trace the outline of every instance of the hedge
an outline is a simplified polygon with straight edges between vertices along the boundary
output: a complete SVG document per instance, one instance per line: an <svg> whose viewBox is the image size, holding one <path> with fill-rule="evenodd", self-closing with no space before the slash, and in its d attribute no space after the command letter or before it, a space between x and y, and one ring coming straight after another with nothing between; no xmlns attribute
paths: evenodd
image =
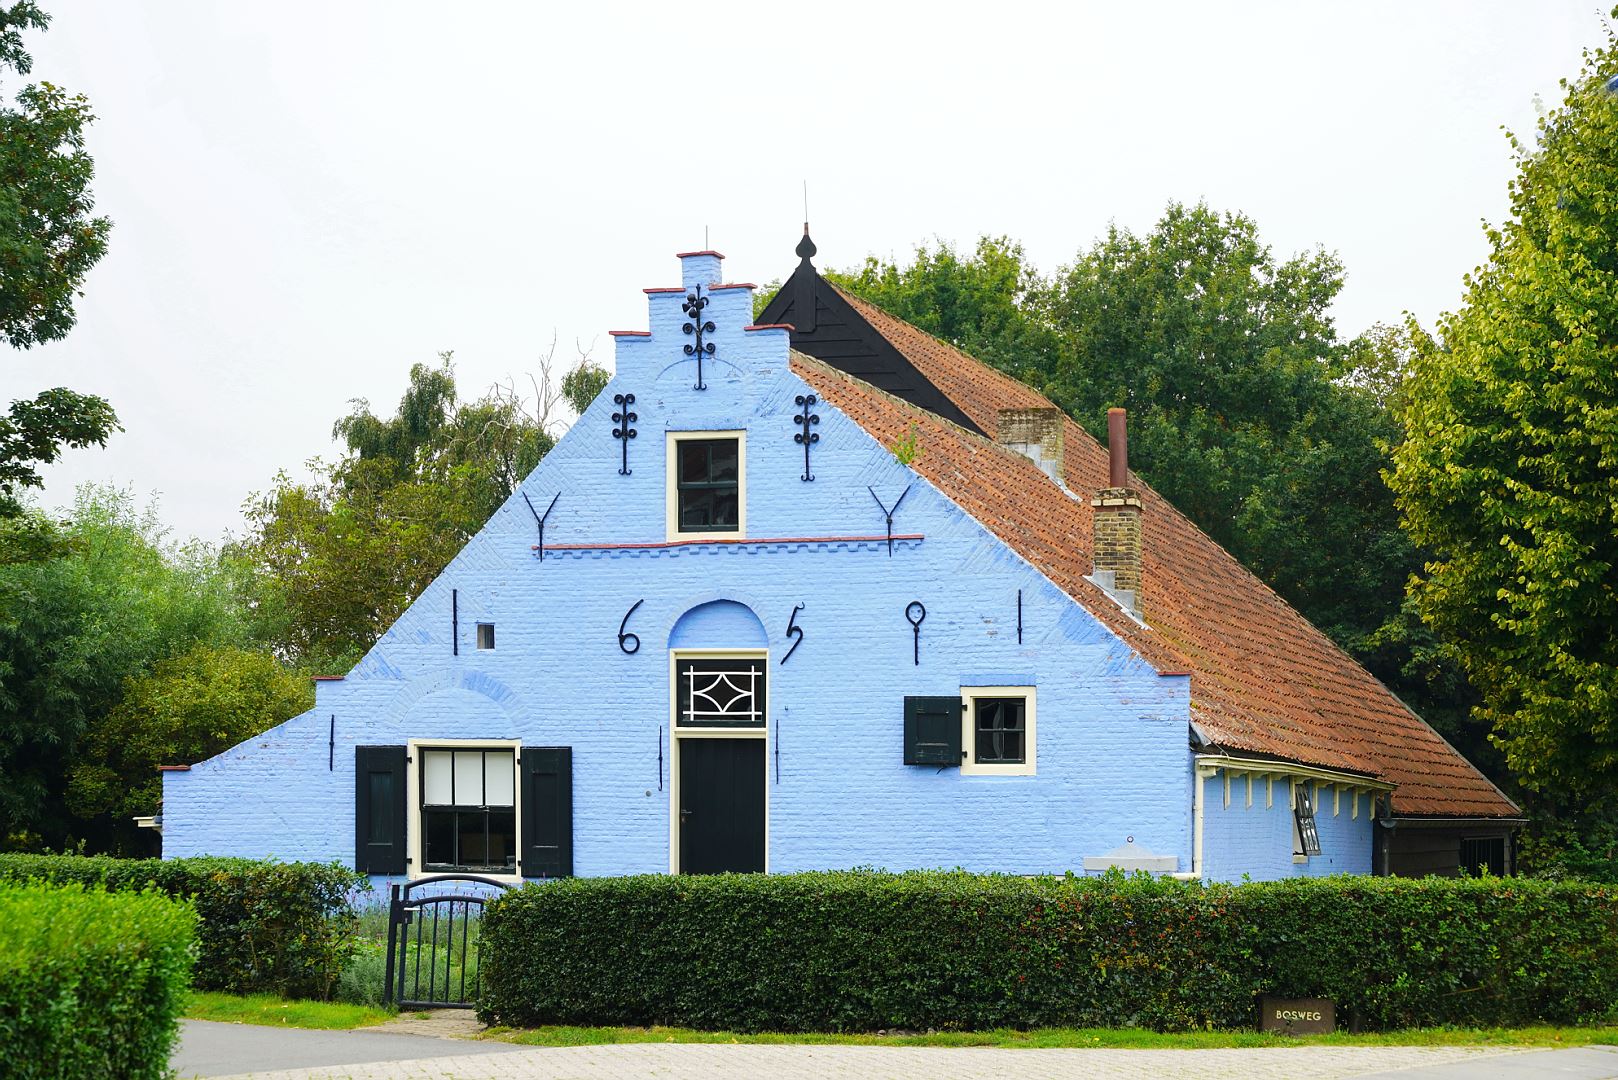
<svg viewBox="0 0 1618 1080"><path fill-rule="evenodd" d="M668 1024L711 1029L845 1032L1043 1026L1140 1026L1164 1030L1250 1026L1257 992L1327 997L1370 1028L1589 1021L1609 1015L1618 999L1618 890L1610 885L1506 879L1402 879L1355 877L1229 885L1134 877L1039 879L947 873L852 872L570 880L530 884L494 900L483 915L481 1019L504 1024Z"/></svg>
<svg viewBox="0 0 1618 1080"><path fill-rule="evenodd" d="M111 1077L158 1080L166 1075L188 989L196 918L189 905L151 891L115 895L78 887L0 883L0 1073L21 1080L101 1080Z"/></svg>
<svg viewBox="0 0 1618 1080"><path fill-rule="evenodd" d="M39 880L55 883L75 883L119 892L152 887L168 896L192 899L199 919L198 952L193 980L198 988L236 993L271 993L294 998L326 998L355 948L353 892L366 886L366 878L337 864L281 863L230 858L126 859L98 856L0 854L0 881Z"/></svg>

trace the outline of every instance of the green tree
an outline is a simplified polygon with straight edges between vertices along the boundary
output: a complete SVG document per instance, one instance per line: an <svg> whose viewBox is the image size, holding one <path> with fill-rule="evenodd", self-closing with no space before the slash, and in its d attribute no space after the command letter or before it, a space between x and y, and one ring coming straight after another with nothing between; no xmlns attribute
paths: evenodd
<svg viewBox="0 0 1618 1080"><path fill-rule="evenodd" d="M553 412L562 399L581 410L605 382L605 374L583 357L558 390L551 384L549 354L541 360L532 399L525 399L512 384L497 386L475 401L459 402L451 354L444 353L437 365L414 364L405 394L392 416L377 416L363 399L333 427L349 452L336 466L310 461L312 480L299 483L282 472L269 492L251 498L244 509L250 533L232 552L255 568L258 584L255 608L263 638L274 643L279 654L302 665L344 671L386 630L512 493L555 442Z"/></svg>
<svg viewBox="0 0 1618 1080"><path fill-rule="evenodd" d="M13 347L22 348L63 337L75 322L73 302L88 271L105 253L110 220L92 216L93 161L84 147L84 130L94 118L86 100L45 81L20 88L12 102L0 107L0 275L0 333ZM22 0L0 10L0 70L26 76L32 71L32 59L22 46L21 31L46 29L50 18L31 0Z"/></svg>
<svg viewBox="0 0 1618 1080"><path fill-rule="evenodd" d="M109 489L83 488L66 523L58 524L34 510L0 523L0 625L0 846L59 846L75 834L100 844L106 839L89 826L74 826L65 808L66 777L85 731L120 702L125 680L200 642L243 645L250 639L239 576L205 545L173 545L151 510L141 515L129 494Z"/></svg>
<svg viewBox="0 0 1618 1080"><path fill-rule="evenodd" d="M68 804L82 818L108 817L121 826L132 816L156 813L162 796L157 765L202 761L313 706L313 688L308 678L285 668L273 655L262 651L200 643L181 655L157 662L148 672L125 679L120 703L90 724L69 773Z"/></svg>
<svg viewBox="0 0 1618 1080"><path fill-rule="evenodd" d="M1413 539L1433 554L1411 588L1423 618L1451 645L1482 697L1478 710L1524 786L1580 800L1612 792L1618 783L1618 99L1608 82L1618 76L1618 45L1610 31L1605 48L1590 53L1559 107L1542 118L1533 144L1513 139L1519 173L1510 186L1511 220L1487 231L1491 257L1467 279L1463 306L1440 320L1436 339L1419 335L1404 415L1408 433L1389 476Z"/></svg>
<svg viewBox="0 0 1618 1080"><path fill-rule="evenodd" d="M63 337L74 324L74 301L89 270L104 255L110 223L105 217L91 217L93 162L84 146L84 129L93 119L87 101L47 82L23 86L9 102L0 102L0 338L19 349ZM105 400L59 388L11 404L8 414L0 417L0 517L13 517L21 513L20 489L41 486L36 466L54 461L64 446L102 445L117 426L115 413ZM21 0L0 9L0 78L8 71L25 77L32 71L32 58L23 46L23 31L46 29L50 18L31 0Z"/></svg>

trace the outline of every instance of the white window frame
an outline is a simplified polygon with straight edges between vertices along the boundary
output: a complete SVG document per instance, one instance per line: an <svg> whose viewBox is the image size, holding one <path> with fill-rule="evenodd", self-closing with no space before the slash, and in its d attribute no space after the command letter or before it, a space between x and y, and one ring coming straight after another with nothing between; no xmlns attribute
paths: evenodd
<svg viewBox="0 0 1618 1080"><path fill-rule="evenodd" d="M517 740L407 739L407 813L406 817L407 865L407 878L412 880L441 874L447 871L426 871L424 853L425 837L421 821L422 749L470 750L510 750L514 757L514 808L515 817L514 842L517 853L517 874L480 873L476 875L513 884L521 884L524 880L521 874L522 847L522 787L521 742Z"/></svg>
<svg viewBox="0 0 1618 1080"><path fill-rule="evenodd" d="M746 429L666 431L666 534L669 542L715 540L741 540L747 536ZM678 457L679 443L690 440L708 440L734 438L738 444L738 522L735 531L682 532L679 528Z"/></svg>
<svg viewBox="0 0 1618 1080"><path fill-rule="evenodd" d="M668 685L670 722L669 841L668 863L670 874L679 875L680 746L683 740L698 738L755 738L764 740L766 769L764 838L765 850L764 873L770 873L770 820L771 788L769 767L772 733L770 702L774 699L769 684L769 649L686 648L669 650ZM762 659L767 677L764 725L742 727L680 726L678 704L678 662L683 659Z"/></svg>
<svg viewBox="0 0 1618 1080"><path fill-rule="evenodd" d="M1031 685L1017 686L980 686L962 687L962 738L963 758L960 771L962 776L1036 776L1036 688ZM1025 699L1025 760L1017 764L978 764L975 757L976 739L975 709L977 698L1002 698L1019 697Z"/></svg>

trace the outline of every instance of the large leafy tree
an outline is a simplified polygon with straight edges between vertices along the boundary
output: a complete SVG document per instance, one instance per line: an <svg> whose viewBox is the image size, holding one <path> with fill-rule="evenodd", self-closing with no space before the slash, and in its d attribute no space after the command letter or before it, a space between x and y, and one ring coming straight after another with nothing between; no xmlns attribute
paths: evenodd
<svg viewBox="0 0 1618 1080"><path fill-rule="evenodd" d="M150 669L153 664L204 641L221 645L245 644L251 635L237 574L205 546L172 544L150 510L142 515L125 492L83 489L65 525L32 510L0 522L0 846L60 845L75 835L105 845L93 826L73 822L65 808L67 775L86 732L120 702L126 680Z"/></svg>
<svg viewBox="0 0 1618 1080"><path fill-rule="evenodd" d="M184 653L158 662L148 671L125 680L120 701L109 712L91 721L69 773L68 804L80 818L108 817L114 825L123 826L131 816L156 813L161 800L161 785L156 765L202 761L307 709L314 703L311 680L284 667L274 656L260 650L200 643Z"/></svg>
<svg viewBox="0 0 1618 1080"><path fill-rule="evenodd" d="M1586 799L1618 789L1618 93L1618 44L1610 34L1605 48L1588 54L1581 75L1566 82L1563 103L1543 117L1533 142L1513 140L1519 172L1510 187L1511 219L1487 232L1491 257L1467 279L1463 305L1440 321L1436 337L1418 337L1405 414L1408 438L1396 453L1391 480L1413 538L1433 553L1412 589L1422 617L1450 642L1482 696L1479 710L1524 786Z"/></svg>
<svg viewBox="0 0 1618 1080"><path fill-rule="evenodd" d="M406 391L393 415L377 416L363 400L333 426L349 452L334 466L311 461L312 480L297 481L281 473L270 491L253 497L244 508L251 531L234 551L257 569L259 586L256 607L263 634L284 657L308 666L340 671L353 663L421 592L508 497L554 443L552 410L563 399L580 412L605 383L602 371L585 360L566 376L559 391L551 385L548 357L541 362L532 400L508 386L497 386L476 401L459 402L451 357L444 353L437 365L414 364Z"/></svg>
<svg viewBox="0 0 1618 1080"><path fill-rule="evenodd" d="M75 323L74 302L87 272L104 255L110 221L92 215L93 162L84 145L84 130L93 118L86 100L44 81L23 86L8 100L0 101L0 338L19 350L63 337ZM117 426L115 414L105 400L59 388L44 392L31 401L14 401L0 421L0 516L13 517L20 513L20 489L40 486L37 466L56 460L62 448L102 445ZM32 71L32 58L23 46L23 31L46 29L50 18L31 0L22 0L0 9L0 72L26 76Z"/></svg>
<svg viewBox="0 0 1618 1080"><path fill-rule="evenodd" d="M1413 546L1399 531L1393 501L1378 475L1400 430L1389 406L1409 349L1403 332L1379 327L1347 342L1340 339L1326 309L1343 282L1337 260L1319 250L1278 262L1250 218L1174 203L1144 236L1116 227L1050 279L1030 267L1019 244L985 237L968 256L945 245L919 249L909 266L869 259L858 273L828 275L845 287L1040 389L1102 438L1107 407L1130 408L1132 464L1147 480L1328 632L1397 683L1408 651L1372 638L1400 604L1404 578L1417 563Z"/></svg>

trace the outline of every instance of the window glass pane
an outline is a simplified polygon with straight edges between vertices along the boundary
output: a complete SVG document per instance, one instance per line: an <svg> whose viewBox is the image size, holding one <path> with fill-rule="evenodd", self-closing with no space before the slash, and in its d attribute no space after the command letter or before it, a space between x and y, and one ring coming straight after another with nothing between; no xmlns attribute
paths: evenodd
<svg viewBox="0 0 1618 1080"><path fill-rule="evenodd" d="M477 627L477 648L481 650L491 650L495 647L494 630L494 624L480 623Z"/></svg>
<svg viewBox="0 0 1618 1080"><path fill-rule="evenodd" d="M490 806L512 807L515 803L515 755L511 752L491 752L484 755L485 779L484 787L486 804Z"/></svg>
<svg viewBox="0 0 1618 1080"><path fill-rule="evenodd" d="M1024 726L1025 698L979 698L973 703L976 727L975 754L976 762L982 764L1019 764L1025 762L1025 735Z"/></svg>
<svg viewBox="0 0 1618 1080"><path fill-rule="evenodd" d="M514 869L516 862L516 820L514 810L491 809L488 813L488 865L493 868Z"/></svg>
<svg viewBox="0 0 1618 1080"><path fill-rule="evenodd" d="M471 869L487 866L486 838L487 814L481 811L457 811L457 827L459 866Z"/></svg>
<svg viewBox="0 0 1618 1080"><path fill-rule="evenodd" d="M748 658L681 660L677 671L677 723L682 726L761 727L765 724L767 679L766 666L762 660Z"/></svg>
<svg viewBox="0 0 1618 1080"><path fill-rule="evenodd" d="M484 805L482 751L455 751L454 756L454 805L475 807Z"/></svg>
<svg viewBox="0 0 1618 1080"><path fill-rule="evenodd" d="M423 751L423 781L424 787L423 802L428 805L452 805L451 770L451 753L447 751Z"/></svg>
<svg viewBox="0 0 1618 1080"><path fill-rule="evenodd" d="M392 826L394 806L394 780L392 772L370 772L369 777L369 815L367 829L368 844L390 844L394 842Z"/></svg>
<svg viewBox="0 0 1618 1080"><path fill-rule="evenodd" d="M735 482L738 477L738 441L730 439L713 441L710 445L709 480L716 482Z"/></svg>
<svg viewBox="0 0 1618 1080"><path fill-rule="evenodd" d="M681 484L707 481L709 477L709 442L702 440L684 440L679 443L679 457L678 480Z"/></svg>
<svg viewBox="0 0 1618 1080"><path fill-rule="evenodd" d="M424 840L424 861L429 869L451 868L456 865L455 845L456 815L453 810L427 810L422 813Z"/></svg>

